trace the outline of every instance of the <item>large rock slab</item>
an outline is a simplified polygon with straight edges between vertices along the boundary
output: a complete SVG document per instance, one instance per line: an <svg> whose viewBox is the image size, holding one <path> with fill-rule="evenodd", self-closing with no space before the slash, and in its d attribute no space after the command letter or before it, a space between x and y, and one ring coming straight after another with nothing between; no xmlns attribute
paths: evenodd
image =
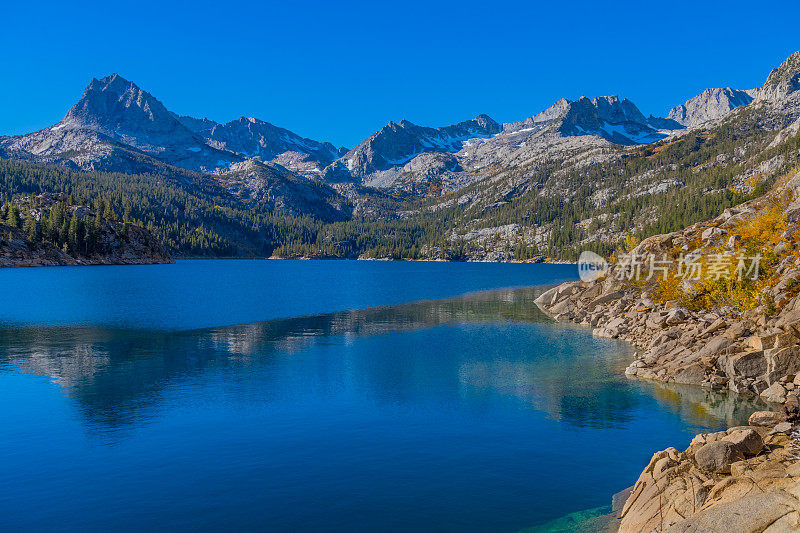
<svg viewBox="0 0 800 533"><path fill-rule="evenodd" d="M777 413L772 411L756 411L750 415L748 421L749 425L756 427L773 427L784 419Z"/></svg>
<svg viewBox="0 0 800 533"><path fill-rule="evenodd" d="M760 394L761 398L768 402L777 403L783 403L786 399L786 389L778 382L774 383Z"/></svg>
<svg viewBox="0 0 800 533"><path fill-rule="evenodd" d="M698 353L698 357L715 356L721 356L725 354L727 349L734 341L723 336L716 336L708 340Z"/></svg>
<svg viewBox="0 0 800 533"><path fill-rule="evenodd" d="M538 305L547 307L551 305L555 296L559 290L559 285L548 290L543 293L537 298L533 301Z"/></svg>
<svg viewBox="0 0 800 533"><path fill-rule="evenodd" d="M604 294L591 301L587 306L587 311L592 311L596 306L606 304L613 301L618 300L624 296L624 291L615 291L610 293Z"/></svg>
<svg viewBox="0 0 800 533"><path fill-rule="evenodd" d="M755 378L764 374L767 370L767 362L762 351L753 351L728 355L724 355L718 358L717 365L729 378L736 376L750 378Z"/></svg>
<svg viewBox="0 0 800 533"><path fill-rule="evenodd" d="M663 529L667 533L687 533L691 532L724 533L772 533L800 531L798 500L785 493L779 492L752 494L731 502L720 504L702 511L687 519Z"/></svg>
<svg viewBox="0 0 800 533"><path fill-rule="evenodd" d="M682 384L700 384L706 377L705 367L697 362L679 370L675 373L674 382Z"/></svg>
<svg viewBox="0 0 800 533"><path fill-rule="evenodd" d="M764 446L763 440L757 431L751 428L738 428L732 430L729 434L722 439L722 441L729 442L735 446L745 456L754 456L761 452Z"/></svg>
<svg viewBox="0 0 800 533"><path fill-rule="evenodd" d="M730 473L730 464L744 459L744 455L735 444L722 440L703 445L695 454L695 459L698 465L703 471L711 473Z"/></svg>
<svg viewBox="0 0 800 533"><path fill-rule="evenodd" d="M800 346L788 346L783 348L776 348L764 351L764 355L767 365L765 377L770 384L789 374L795 374L800 372Z"/></svg>
<svg viewBox="0 0 800 533"><path fill-rule="evenodd" d="M787 394L786 399L784 403L783 409L783 413L787 420L791 422L795 422L800 420L800 399L796 394L792 393L793 394Z"/></svg>

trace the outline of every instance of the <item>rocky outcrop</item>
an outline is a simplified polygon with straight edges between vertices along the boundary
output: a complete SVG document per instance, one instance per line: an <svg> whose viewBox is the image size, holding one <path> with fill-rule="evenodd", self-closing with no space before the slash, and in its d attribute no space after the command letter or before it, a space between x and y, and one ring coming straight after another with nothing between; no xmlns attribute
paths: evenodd
<svg viewBox="0 0 800 533"><path fill-rule="evenodd" d="M310 215L325 222L347 219L352 215L352 205L332 188L324 183L303 178L277 164L252 159L232 166L231 171L218 178L219 182L242 199L258 201L262 205L295 216Z"/></svg>
<svg viewBox="0 0 800 533"><path fill-rule="evenodd" d="M87 265L142 264L162 264L174 262L170 255L152 234L146 230L133 224L104 221L99 236L98 250L89 255L71 255L50 242L31 242L22 230L0 223L0 267L64 266Z"/></svg>
<svg viewBox="0 0 800 533"><path fill-rule="evenodd" d="M708 388L759 395L768 402L784 403L789 395L800 389L800 293L797 282L800 278L800 267L793 252L800 244L791 225L799 216L800 174L796 172L768 195L725 211L720 217L671 234L650 237L631 251L629 257L659 259L680 256L736 258L743 254L738 229L778 210L776 221L783 217L790 225L774 240L781 241L760 253L773 257L777 265L766 280L760 281L760 305L745 310L733 304L689 309L679 299L665 300L658 280L663 273L645 271L645 265L636 266L638 280L628 279L630 264L614 264L604 278L588 282L572 282L546 292L536 302L557 319L575 322L591 327L596 336L627 340L641 349L625 373L631 377L704 386ZM684 295L693 295L700 285L693 279L674 279Z"/></svg>
<svg viewBox="0 0 800 533"><path fill-rule="evenodd" d="M800 89L800 50L791 55L777 68L771 71L764 85L758 89L756 96L756 100L778 101L783 100Z"/></svg>
<svg viewBox="0 0 800 533"><path fill-rule="evenodd" d="M714 433L697 435L683 452L670 448L656 453L636 482L621 512L620 533L720 531L771 533L798 531L800 527L800 465L797 454L800 449L800 428L793 423L783 421L772 412L757 413L751 417L751 425Z"/></svg>

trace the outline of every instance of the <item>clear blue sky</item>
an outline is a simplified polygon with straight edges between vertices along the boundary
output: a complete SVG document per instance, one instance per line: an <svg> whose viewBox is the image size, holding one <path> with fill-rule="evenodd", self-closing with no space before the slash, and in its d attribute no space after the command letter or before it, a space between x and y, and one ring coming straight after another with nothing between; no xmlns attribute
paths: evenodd
<svg viewBox="0 0 800 533"><path fill-rule="evenodd" d="M760 3L688 1L639 2L427 1L317 2L169 1L105 2L5 2L0 40L4 58L0 74L0 134L20 134L56 123L79 97L90 79L117 72L156 96L172 111L226 121L242 116L255 116L309 137L351 147L390 120L439 126L486 113L501 122L518 120L539 112L558 98L618 94L633 100L645 114L661 114L707 87L724 86L748 88L762 84L770 68L800 47L797 31L800 9L797 0Z"/></svg>

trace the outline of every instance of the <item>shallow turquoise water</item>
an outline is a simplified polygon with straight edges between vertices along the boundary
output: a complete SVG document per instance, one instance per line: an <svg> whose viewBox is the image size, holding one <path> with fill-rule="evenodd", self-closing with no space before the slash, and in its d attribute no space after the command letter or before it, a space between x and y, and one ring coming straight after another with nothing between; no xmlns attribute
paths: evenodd
<svg viewBox="0 0 800 533"><path fill-rule="evenodd" d="M626 380L621 372L631 354L624 343L594 338L584 329L553 324L532 305L537 289L482 291L496 287L544 284L571 277L573 266L326 262L194 261L159 267L117 267L0 270L0 286L11 295L0 307L0 386L4 400L0 409L0 530L99 531L181 530L370 531L516 531L610 502L610 495L633 483L655 449L686 445L694 432L741 421L749 411L747 404L694 388L677 389Z"/></svg>

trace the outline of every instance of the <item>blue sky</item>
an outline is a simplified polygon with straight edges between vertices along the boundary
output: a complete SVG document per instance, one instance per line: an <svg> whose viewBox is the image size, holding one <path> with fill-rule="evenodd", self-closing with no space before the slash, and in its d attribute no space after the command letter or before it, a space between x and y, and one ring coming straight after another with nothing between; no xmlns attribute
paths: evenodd
<svg viewBox="0 0 800 533"><path fill-rule="evenodd" d="M390 120L407 119L423 125L442 126L485 113L502 122L518 120L541 111L558 98L618 94L634 101L645 114L661 114L709 86L748 88L762 84L769 71L800 46L796 28L800 7L795 0L764 3L679 1L663 2L486 2L243 2L239 0L176 2L142 0L137 2L7 2L0 38L4 59L0 74L0 135L25 133L56 123L79 97L90 79L116 72L140 85L175 112L225 121L252 115L313 138L351 147Z"/></svg>

